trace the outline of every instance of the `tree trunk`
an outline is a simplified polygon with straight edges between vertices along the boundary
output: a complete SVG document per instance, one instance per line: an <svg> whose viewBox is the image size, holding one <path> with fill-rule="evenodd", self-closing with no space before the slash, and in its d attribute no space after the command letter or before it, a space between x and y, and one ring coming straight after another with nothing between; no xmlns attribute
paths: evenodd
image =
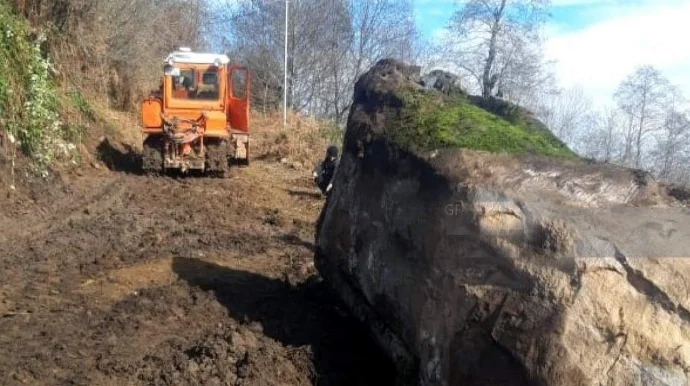
<svg viewBox="0 0 690 386"><path fill-rule="evenodd" d="M636 151L634 163L634 168L639 168L641 163L641 155L642 137L644 129L644 125L646 120L647 106L647 98L644 94L640 114L639 125L636 138Z"/></svg>
<svg viewBox="0 0 690 386"><path fill-rule="evenodd" d="M491 96L493 88L493 84L491 74L492 67L495 60L496 52L496 42L497 28L495 27L493 28L490 43L489 51L486 62L484 66L482 81L482 94L483 98L487 99Z"/></svg>
<svg viewBox="0 0 690 386"><path fill-rule="evenodd" d="M482 94L483 98L488 99L492 94L496 81L492 75L492 71L496 57L497 51L497 39L501 24L500 25L507 0L502 0L501 5L494 16L495 16L491 31L491 36L489 44L489 52L484 67L482 79Z"/></svg>
<svg viewBox="0 0 690 386"><path fill-rule="evenodd" d="M641 149L642 127L644 120L642 117L640 120L640 127L638 130L636 140L636 149L634 161L634 165L635 169L640 167L641 159Z"/></svg>

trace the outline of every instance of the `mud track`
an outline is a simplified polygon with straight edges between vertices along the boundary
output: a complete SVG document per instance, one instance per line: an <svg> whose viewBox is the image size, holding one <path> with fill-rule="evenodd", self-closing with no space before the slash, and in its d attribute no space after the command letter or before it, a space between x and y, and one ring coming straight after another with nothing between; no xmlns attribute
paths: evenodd
<svg viewBox="0 0 690 386"><path fill-rule="evenodd" d="M248 168L233 169L227 179L152 177L98 169L64 177L63 181L43 188L28 202L0 205L0 360L0 385L25 384L54 385L391 385L393 370L358 324L354 322L315 274L312 261L314 223L324 202L315 193L308 179L278 163L258 161Z"/></svg>

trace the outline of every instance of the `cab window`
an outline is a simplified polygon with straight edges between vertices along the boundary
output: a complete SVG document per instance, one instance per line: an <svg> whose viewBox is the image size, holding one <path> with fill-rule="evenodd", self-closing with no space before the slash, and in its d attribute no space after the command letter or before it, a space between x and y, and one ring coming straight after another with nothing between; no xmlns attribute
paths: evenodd
<svg viewBox="0 0 690 386"><path fill-rule="evenodd" d="M196 88L196 83L195 81L196 77L195 70L191 69L182 69L177 74L172 76L172 84L173 88L172 90L173 98L180 99L192 99L193 94Z"/></svg>
<svg viewBox="0 0 690 386"><path fill-rule="evenodd" d="M239 71L235 70L231 75L232 83L232 95L234 98L243 99L246 97L246 81L247 83L246 74L244 71Z"/></svg>
<svg viewBox="0 0 690 386"><path fill-rule="evenodd" d="M219 100L219 79L217 71L213 68L201 71L193 69L181 69L178 75L172 76L173 88L172 96L176 99L191 100Z"/></svg>
<svg viewBox="0 0 690 386"><path fill-rule="evenodd" d="M208 100L217 100L219 97L219 81L217 72L210 69L202 74L201 78L201 82L198 88L198 91L196 95L197 99Z"/></svg>

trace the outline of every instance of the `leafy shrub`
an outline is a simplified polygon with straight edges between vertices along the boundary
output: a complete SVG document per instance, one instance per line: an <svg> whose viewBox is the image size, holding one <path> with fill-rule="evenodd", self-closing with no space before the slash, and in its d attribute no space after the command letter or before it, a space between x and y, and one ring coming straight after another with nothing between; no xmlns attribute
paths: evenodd
<svg viewBox="0 0 690 386"><path fill-rule="evenodd" d="M33 159L38 169L45 170L55 159L58 155L75 153L76 146L67 142L71 129L62 124L59 119L55 87L51 82L49 72L51 64L48 58L42 57L41 46L45 39L43 34L30 38L27 23L21 18L12 13L11 9L4 0L0 0L0 129L8 133L17 140L22 151Z"/></svg>

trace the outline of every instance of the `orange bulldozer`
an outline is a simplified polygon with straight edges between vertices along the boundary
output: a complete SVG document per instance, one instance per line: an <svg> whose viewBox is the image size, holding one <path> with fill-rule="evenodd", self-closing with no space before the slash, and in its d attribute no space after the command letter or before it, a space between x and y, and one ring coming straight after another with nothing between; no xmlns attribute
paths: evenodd
<svg viewBox="0 0 690 386"><path fill-rule="evenodd" d="M249 165L249 72L247 68L231 64L227 55L193 52L188 48L181 48L164 59L164 74L160 91L151 95L142 102L141 110L143 133L147 136L143 142L142 169L146 172L159 173L171 170L187 171L192 170L224 174L231 164Z"/></svg>

